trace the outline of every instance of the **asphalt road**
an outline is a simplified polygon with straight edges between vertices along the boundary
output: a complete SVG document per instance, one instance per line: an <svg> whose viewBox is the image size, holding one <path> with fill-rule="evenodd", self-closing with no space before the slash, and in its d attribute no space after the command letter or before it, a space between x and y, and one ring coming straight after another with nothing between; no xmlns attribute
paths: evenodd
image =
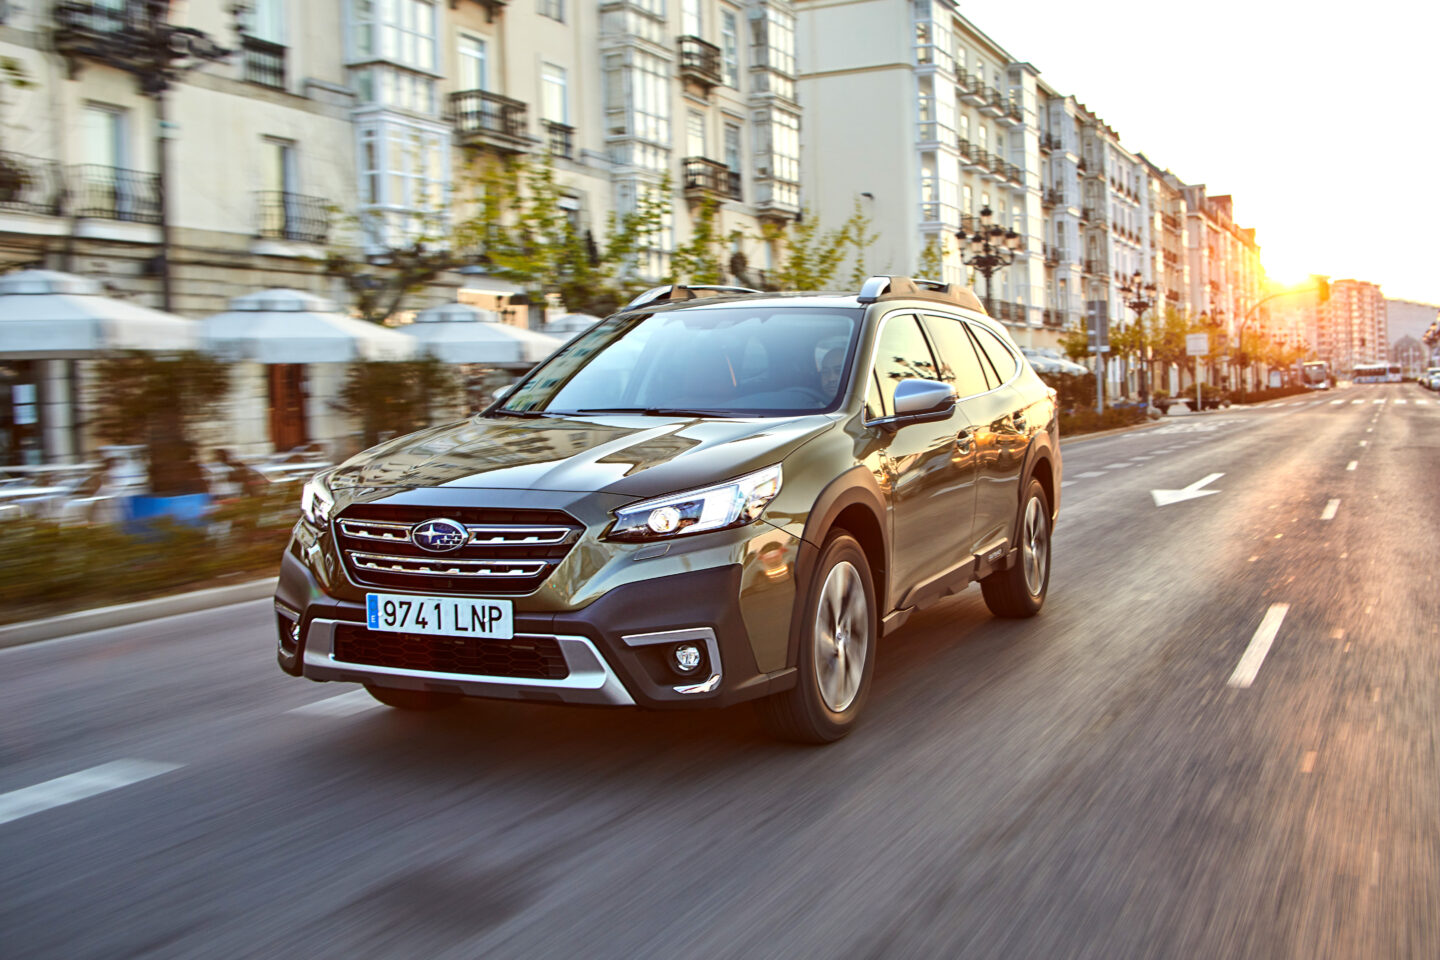
<svg viewBox="0 0 1440 960"><path fill-rule="evenodd" d="M478 703L439 717L397 715L347 687L288 679L273 666L269 607L261 601L0 652L0 956L20 958L401 957L943 957L1424 958L1440 956L1440 481L1440 398L1409 384L1349 388L1249 410L1225 410L1066 446L1064 498L1048 607L1032 622L1000 622L987 615L976 589L922 614L883 645L866 723L847 740L822 750L769 743L746 708L710 714L666 714ZM1159 506L1151 490L1181 490L1214 474L1204 495Z"/></svg>

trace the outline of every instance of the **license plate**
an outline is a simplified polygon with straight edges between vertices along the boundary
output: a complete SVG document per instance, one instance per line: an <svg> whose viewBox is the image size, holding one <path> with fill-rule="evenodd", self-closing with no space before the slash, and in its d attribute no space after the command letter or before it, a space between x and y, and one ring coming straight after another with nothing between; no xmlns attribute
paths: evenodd
<svg viewBox="0 0 1440 960"><path fill-rule="evenodd" d="M501 599L481 599L368 593L367 598L367 624L370 630L440 636L476 637L486 639L511 639L514 634L512 601Z"/></svg>

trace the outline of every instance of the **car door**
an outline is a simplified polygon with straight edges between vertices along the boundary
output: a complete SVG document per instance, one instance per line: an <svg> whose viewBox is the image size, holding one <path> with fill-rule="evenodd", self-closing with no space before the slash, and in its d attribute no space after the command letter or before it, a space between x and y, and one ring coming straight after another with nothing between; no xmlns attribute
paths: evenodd
<svg viewBox="0 0 1440 960"><path fill-rule="evenodd" d="M974 544L976 555L986 558L997 547L1011 540L1019 505L1021 475L1029 437L1025 406L1015 386L1020 361L1011 347L982 323L967 321L966 326L975 342L993 387L989 392L966 401L967 414L984 424L980 438Z"/></svg>
<svg viewBox="0 0 1440 960"><path fill-rule="evenodd" d="M910 589L969 559L962 548L970 536L976 475L974 451L964 444L970 425L957 407L945 420L907 424L895 430L877 430L879 472L889 493L892 537L891 564L896 603ZM882 319L872 360L866 407L867 423L893 415L895 387L905 379L939 380L943 375L915 314L893 313Z"/></svg>

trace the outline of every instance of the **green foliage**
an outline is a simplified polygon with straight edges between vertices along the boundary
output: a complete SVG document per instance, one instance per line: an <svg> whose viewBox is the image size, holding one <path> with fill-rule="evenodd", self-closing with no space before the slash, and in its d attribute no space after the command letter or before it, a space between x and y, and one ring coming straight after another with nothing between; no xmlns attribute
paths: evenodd
<svg viewBox="0 0 1440 960"><path fill-rule="evenodd" d="M1058 339L1060 348L1069 359L1078 362L1084 360L1092 355L1088 333L1082 324L1077 323L1061 333Z"/></svg>
<svg viewBox="0 0 1440 960"><path fill-rule="evenodd" d="M822 231L820 221L806 210L788 229L765 227L761 239L783 241L783 262L766 281L770 289L804 291L830 288L848 249L855 248L858 261L862 257L864 247L875 237L869 233L870 219L865 216L857 199L854 212L839 228Z"/></svg>
<svg viewBox="0 0 1440 960"><path fill-rule="evenodd" d="M1048 373L1037 373L1042 381L1056 390L1056 403L1061 412L1070 412L1094 407L1096 403L1095 380L1094 375L1086 374Z"/></svg>
<svg viewBox="0 0 1440 960"><path fill-rule="evenodd" d="M104 358L97 363L93 397L96 409L93 425L99 437L114 444L143 444L147 450L151 494L159 497L204 492L207 486L189 433L198 425L210 418L229 392L229 367L226 362L203 353L189 352L166 356L135 351Z"/></svg>
<svg viewBox="0 0 1440 960"><path fill-rule="evenodd" d="M939 280L943 278L943 263L944 251L941 237L932 237L923 249L915 271L914 276ZM866 278L860 277L861 282Z"/></svg>
<svg viewBox="0 0 1440 960"><path fill-rule="evenodd" d="M861 198L855 197L852 217L847 222L846 227L850 232L849 242L854 249L854 263L850 277L850 287L857 290L870 275L870 269L866 262L866 256L869 246L880 238L879 231L871 231L872 219L864 213ZM918 274L922 276L939 276L939 268L932 274Z"/></svg>
<svg viewBox="0 0 1440 960"><path fill-rule="evenodd" d="M427 356L421 359L405 361L358 361L350 365L340 395L341 408L360 421L364 447L373 446L386 436L395 436L409 433L429 425L435 412L454 404L459 397L460 381L449 367L434 357Z"/></svg>
<svg viewBox="0 0 1440 960"><path fill-rule="evenodd" d="M276 568L298 510L299 484L271 484L257 496L218 503L207 527L159 525L144 537L127 536L119 527L103 524L61 525L52 521L11 521L5 525L7 548L0 556L0 623L166 594L193 585L208 584L218 579L272 574Z"/></svg>
<svg viewBox="0 0 1440 960"><path fill-rule="evenodd" d="M351 297L352 305L361 318L379 325L400 310L407 297L419 293L446 272L463 264L449 245L416 240L375 257L357 257L354 250L334 249L327 251L323 264L325 275L342 279Z"/></svg>
<svg viewBox="0 0 1440 960"><path fill-rule="evenodd" d="M728 258L727 246L740 238L741 231L733 231L728 235L721 235L718 228L719 202L712 198L705 198L693 218L692 236L689 242L675 250L671 257L671 283L718 284L724 282Z"/></svg>

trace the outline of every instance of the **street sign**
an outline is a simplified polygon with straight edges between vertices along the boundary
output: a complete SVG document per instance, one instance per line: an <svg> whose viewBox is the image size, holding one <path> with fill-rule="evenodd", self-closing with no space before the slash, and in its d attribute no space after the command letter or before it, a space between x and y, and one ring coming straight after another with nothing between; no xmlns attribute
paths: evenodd
<svg viewBox="0 0 1440 960"><path fill-rule="evenodd" d="M1087 301L1087 322L1088 348L1091 353L1104 354L1110 352L1110 344L1108 314L1108 303L1104 301Z"/></svg>
<svg viewBox="0 0 1440 960"><path fill-rule="evenodd" d="M1186 351L1188 356L1206 356L1209 351L1209 339L1207 334L1203 333L1186 334Z"/></svg>

